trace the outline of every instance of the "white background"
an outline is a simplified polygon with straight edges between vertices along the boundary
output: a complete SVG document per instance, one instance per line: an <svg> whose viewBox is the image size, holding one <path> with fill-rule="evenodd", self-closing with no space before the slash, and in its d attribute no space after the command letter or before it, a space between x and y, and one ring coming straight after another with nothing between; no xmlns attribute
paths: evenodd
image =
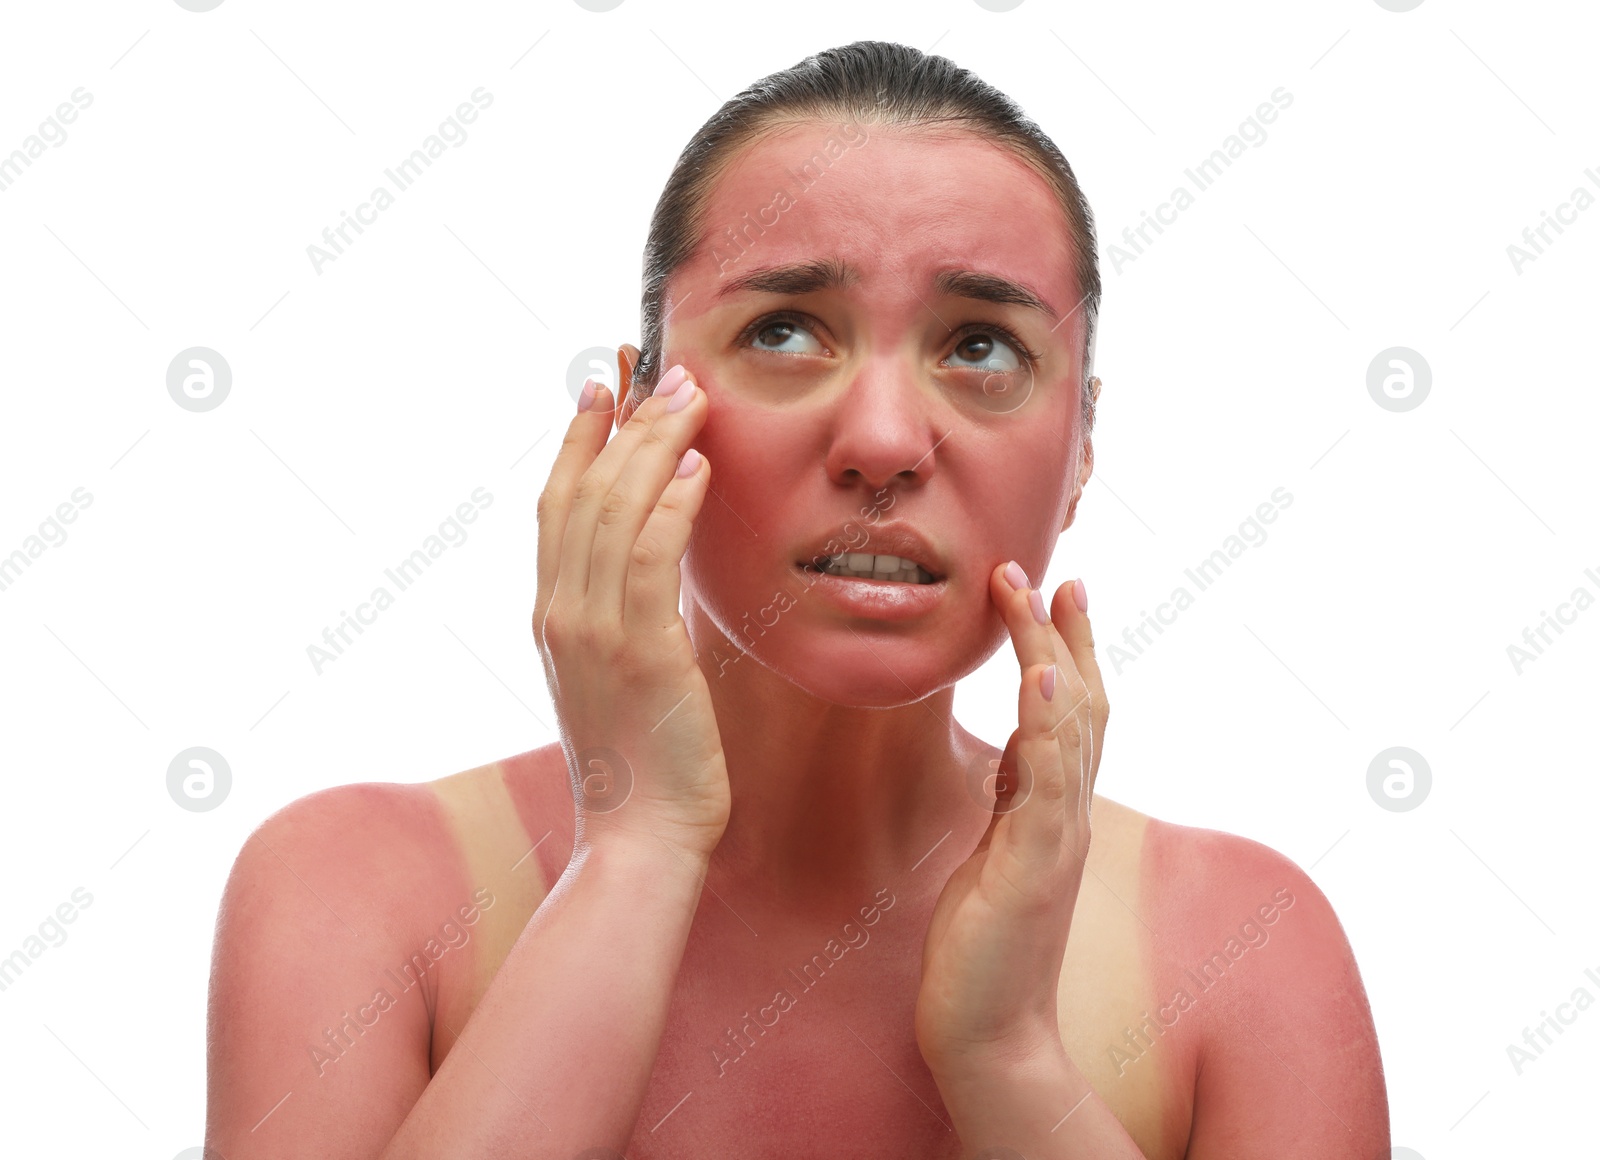
<svg viewBox="0 0 1600 1160"><path fill-rule="evenodd" d="M6 1154L170 1158L202 1141L206 983L216 907L231 860L262 818L308 791L353 781L425 781L552 742L552 716L529 628L537 498L573 404L563 379L575 353L638 338L638 274L648 216L677 152L723 99L814 50L865 37L936 48L1014 96L1069 156L1098 218L1105 292L1096 370L1103 379L1095 476L1042 586L1084 576L1114 707L1099 789L1165 820L1247 834L1305 866L1339 913L1361 965L1382 1045L1396 1142L1435 1160L1593 1143L1586 1106L1600 1069L1600 1004L1517 1075L1505 1049L1600 969L1594 890L1594 714L1600 609L1588 610L1519 674L1506 649L1581 585L1597 596L1595 311L1600 209L1584 212L1518 273L1506 248L1583 187L1600 197L1592 15L1585 6L1426 2L1404 14L1371 3L978 7L971 0L756 8L626 0L609 14L554 2L422 6L231 1L201 15L166 1L7 6L0 24L0 154L16 149L81 85L94 102L0 197L0 555L10 554L80 486L93 496L68 533L0 594L5 786L0 956L11 954L79 886L94 902L0 997L0 1097ZM319 677L305 650L479 486L494 500L456 546ZM306 251L480 85L494 98L468 132L320 275ZM1294 498L1257 545L1119 673L1107 651L1280 486ZM1115 270L1110 247L1282 85L1294 103L1146 252ZM1015 659L1006 648L958 689L958 717L998 745L1015 724ZM221 351L234 373L230 397L206 414L177 407L164 380L176 352L199 344ZM197 744L225 755L234 783L219 809L183 811L166 791L167 763ZM1432 369L1432 392L1414 411L1390 412L1367 393L1368 364L1390 346L1412 347ZM1421 753L1434 781L1421 807L1394 813L1368 796L1367 765L1391 745Z"/></svg>

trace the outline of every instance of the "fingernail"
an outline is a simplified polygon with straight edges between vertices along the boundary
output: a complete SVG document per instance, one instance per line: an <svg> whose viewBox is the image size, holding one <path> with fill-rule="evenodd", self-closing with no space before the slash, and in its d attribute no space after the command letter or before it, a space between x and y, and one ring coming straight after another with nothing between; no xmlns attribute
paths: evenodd
<svg viewBox="0 0 1600 1160"><path fill-rule="evenodd" d="M679 460L676 472L677 477L687 477L694 474L701 461L701 455L696 448L690 447Z"/></svg>
<svg viewBox="0 0 1600 1160"><path fill-rule="evenodd" d="M1041 677L1041 692L1045 700L1049 701L1053 698L1056 682L1056 667L1053 663L1044 672Z"/></svg>
<svg viewBox="0 0 1600 1160"><path fill-rule="evenodd" d="M1075 602L1080 612L1087 613L1088 601L1086 589L1083 579L1078 578L1074 583L1073 593Z"/></svg>
<svg viewBox="0 0 1600 1160"><path fill-rule="evenodd" d="M692 401L697 391L696 383L689 379L685 379L671 397L666 408L667 412L676 412L681 410Z"/></svg>
<svg viewBox="0 0 1600 1160"><path fill-rule="evenodd" d="M590 409L596 396L596 380L592 377L588 377L584 382L578 401L577 410L582 412Z"/></svg>
<svg viewBox="0 0 1600 1160"><path fill-rule="evenodd" d="M1043 601L1042 594L1039 589L1032 589L1029 593L1029 603L1036 621L1042 625L1049 625L1051 622Z"/></svg>
<svg viewBox="0 0 1600 1160"><path fill-rule="evenodd" d="M1015 561L1009 561L1003 574L1015 589L1024 589L1031 586L1025 573Z"/></svg>
<svg viewBox="0 0 1600 1160"><path fill-rule="evenodd" d="M676 364L663 374L652 393L654 395L669 394L677 389L687 376L687 369L680 364Z"/></svg>

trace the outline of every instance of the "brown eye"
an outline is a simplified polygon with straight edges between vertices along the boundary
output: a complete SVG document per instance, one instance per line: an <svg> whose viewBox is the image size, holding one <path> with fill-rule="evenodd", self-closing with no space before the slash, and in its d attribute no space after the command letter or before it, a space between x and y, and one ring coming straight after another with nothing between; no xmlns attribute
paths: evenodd
<svg viewBox="0 0 1600 1160"><path fill-rule="evenodd" d="M987 337L974 336L963 341L957 348L964 356L986 361L995 347L993 340Z"/></svg>
<svg viewBox="0 0 1600 1160"><path fill-rule="evenodd" d="M815 354L824 353L822 345L809 330L797 320L785 317L771 319L757 323L750 333L752 349L791 354Z"/></svg>
<svg viewBox="0 0 1600 1160"><path fill-rule="evenodd" d="M958 341L952 353L950 365L954 367L1006 373L1021 370L1027 360L1020 347L991 330L978 330Z"/></svg>

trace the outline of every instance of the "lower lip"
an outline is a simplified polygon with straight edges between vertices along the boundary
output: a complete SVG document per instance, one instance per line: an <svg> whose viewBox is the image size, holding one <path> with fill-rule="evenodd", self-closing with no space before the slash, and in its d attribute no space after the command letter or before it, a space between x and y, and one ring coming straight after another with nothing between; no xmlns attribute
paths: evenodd
<svg viewBox="0 0 1600 1160"><path fill-rule="evenodd" d="M947 578L924 584L853 578L806 570L803 566L797 566L810 591L834 608L858 616L881 620L902 620L924 615L932 611L945 594L948 584Z"/></svg>

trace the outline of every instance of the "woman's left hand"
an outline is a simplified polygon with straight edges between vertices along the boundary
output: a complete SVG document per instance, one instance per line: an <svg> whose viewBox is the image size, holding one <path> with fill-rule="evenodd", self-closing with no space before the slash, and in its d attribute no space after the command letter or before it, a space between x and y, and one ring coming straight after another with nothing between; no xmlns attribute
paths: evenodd
<svg viewBox="0 0 1600 1160"><path fill-rule="evenodd" d="M1109 709L1087 615L1075 601L1076 582L1059 586L1047 617L1041 592L1029 588L1026 575L1013 563L993 570L989 593L1007 625L1021 669L1017 730L1012 733L996 772L994 813L973 854L953 872L934 909L925 941L915 1023L918 1046L934 1075L1024 1060L1039 1050L1062 1050L1057 1011L1057 992L1070 926L1090 844L1090 807Z"/></svg>

